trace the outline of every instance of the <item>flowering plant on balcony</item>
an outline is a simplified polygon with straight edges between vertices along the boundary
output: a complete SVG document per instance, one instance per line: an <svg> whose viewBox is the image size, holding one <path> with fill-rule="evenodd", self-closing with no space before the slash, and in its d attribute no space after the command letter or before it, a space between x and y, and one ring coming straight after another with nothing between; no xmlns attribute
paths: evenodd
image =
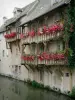
<svg viewBox="0 0 75 100"><path fill-rule="evenodd" d="M30 37L34 37L35 36L35 32L32 28L32 31L28 33Z"/></svg>
<svg viewBox="0 0 75 100"><path fill-rule="evenodd" d="M28 32L24 34L22 33L21 32L20 37L21 39L26 38L30 35L29 34Z"/></svg>
<svg viewBox="0 0 75 100"><path fill-rule="evenodd" d="M20 58L26 61L33 61L34 60L34 56L23 56Z"/></svg>
<svg viewBox="0 0 75 100"><path fill-rule="evenodd" d="M63 25L59 25L61 24L57 25L53 25L49 27L49 32L52 33L56 33L56 32L64 30L63 29Z"/></svg>
<svg viewBox="0 0 75 100"><path fill-rule="evenodd" d="M63 54L49 54L45 52L43 53L42 54L38 56L38 59L42 61L45 60L64 60L65 59L65 55Z"/></svg>
<svg viewBox="0 0 75 100"><path fill-rule="evenodd" d="M12 33L4 35L4 37L8 39L13 38L16 36L16 32L12 32Z"/></svg>
<svg viewBox="0 0 75 100"><path fill-rule="evenodd" d="M47 34L55 34L59 31L62 31L63 29L63 24L56 24L52 25L50 27L44 26L43 26L42 30L40 27L38 30L38 35Z"/></svg>
<svg viewBox="0 0 75 100"><path fill-rule="evenodd" d="M24 34L22 32L20 35L21 40L22 39L24 38Z"/></svg>
<svg viewBox="0 0 75 100"><path fill-rule="evenodd" d="M49 34L49 28L47 26L43 26L43 33L45 34Z"/></svg>
<svg viewBox="0 0 75 100"><path fill-rule="evenodd" d="M38 35L42 35L43 33L42 28L39 28L37 32Z"/></svg>

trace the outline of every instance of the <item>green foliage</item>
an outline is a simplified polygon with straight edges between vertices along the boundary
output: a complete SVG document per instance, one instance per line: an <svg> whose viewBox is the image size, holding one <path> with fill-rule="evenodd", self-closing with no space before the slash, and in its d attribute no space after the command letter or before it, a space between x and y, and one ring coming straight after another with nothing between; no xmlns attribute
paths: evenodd
<svg viewBox="0 0 75 100"><path fill-rule="evenodd" d="M35 80L33 81L32 82L32 86L36 88L40 87L39 86L39 82L38 84Z"/></svg>
<svg viewBox="0 0 75 100"><path fill-rule="evenodd" d="M60 51L55 52L59 54L64 54L64 50L62 50Z"/></svg>
<svg viewBox="0 0 75 100"><path fill-rule="evenodd" d="M43 89L44 89L44 84L40 84L40 88Z"/></svg>
<svg viewBox="0 0 75 100"><path fill-rule="evenodd" d="M45 86L44 88L49 91L51 90L50 86Z"/></svg>
<svg viewBox="0 0 75 100"><path fill-rule="evenodd" d="M51 90L58 92L58 93L62 93L60 89L55 87L51 88L51 87L47 85L48 86L44 86L44 84L39 83L34 80L32 82L29 78L27 81L28 84L35 88L43 89L49 91L53 91ZM71 97L75 98L75 86L72 90L71 95L70 92L71 91L64 91L64 94L69 95L70 94Z"/></svg>
<svg viewBox="0 0 75 100"><path fill-rule="evenodd" d="M71 48L67 48L64 50L64 54L67 56L73 56L73 50Z"/></svg>
<svg viewBox="0 0 75 100"><path fill-rule="evenodd" d="M74 86L70 95L71 97L75 98L75 88Z"/></svg>
<svg viewBox="0 0 75 100"><path fill-rule="evenodd" d="M44 85L39 83L34 80L33 82L32 80L32 85L33 87L38 88L44 89Z"/></svg>
<svg viewBox="0 0 75 100"><path fill-rule="evenodd" d="M65 19L64 32L64 38L65 42L69 45L68 53L67 57L68 55L68 64L70 68L75 68L75 27L74 29L75 25L75 0L71 0L71 2L67 8L66 11L64 18ZM66 48L67 48L67 47L66 46Z"/></svg>

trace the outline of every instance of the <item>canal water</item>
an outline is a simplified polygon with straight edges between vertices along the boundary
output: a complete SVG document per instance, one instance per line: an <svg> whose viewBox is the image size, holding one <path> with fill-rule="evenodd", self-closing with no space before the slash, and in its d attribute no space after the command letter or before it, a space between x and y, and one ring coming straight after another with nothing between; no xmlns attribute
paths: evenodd
<svg viewBox="0 0 75 100"><path fill-rule="evenodd" d="M16 80L12 79L10 79L0 76L0 100L74 100L70 98L54 92L49 92L45 90L46 91L37 89L30 87L32 86L29 86L26 84L22 82L20 82Z"/></svg>

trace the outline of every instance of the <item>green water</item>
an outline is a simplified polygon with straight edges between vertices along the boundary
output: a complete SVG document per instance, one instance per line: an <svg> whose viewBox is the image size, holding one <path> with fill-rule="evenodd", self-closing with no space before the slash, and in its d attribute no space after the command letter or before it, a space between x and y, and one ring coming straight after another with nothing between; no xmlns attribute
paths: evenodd
<svg viewBox="0 0 75 100"><path fill-rule="evenodd" d="M28 84L23 84L25 83L21 82L11 79L5 78L0 76L0 100L74 100L72 99L67 97L56 93L54 92L50 92L46 91L33 88L32 87L27 85Z"/></svg>

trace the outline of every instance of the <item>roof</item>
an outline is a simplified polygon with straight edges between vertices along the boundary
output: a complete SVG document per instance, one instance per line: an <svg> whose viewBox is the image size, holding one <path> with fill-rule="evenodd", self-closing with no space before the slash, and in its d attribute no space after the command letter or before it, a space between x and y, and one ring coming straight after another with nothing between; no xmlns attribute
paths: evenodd
<svg viewBox="0 0 75 100"><path fill-rule="evenodd" d="M7 26L15 22L17 19L18 18L14 17L9 19L5 22L5 26Z"/></svg>
<svg viewBox="0 0 75 100"><path fill-rule="evenodd" d="M51 0L39 0L39 3L38 4L32 12L28 15L24 17L21 23L21 25L22 25L37 18L55 9L56 8L57 8L62 5L69 3L71 0L59 0L62 2L57 3L52 6L51 5Z"/></svg>
<svg viewBox="0 0 75 100"><path fill-rule="evenodd" d="M23 10L22 14L21 15L21 16L27 14L27 13L36 2L35 0L34 2L33 2L26 6L22 8Z"/></svg>
<svg viewBox="0 0 75 100"><path fill-rule="evenodd" d="M15 22L20 18L23 16L25 16L27 13L29 11L36 1L33 2L26 6L22 8L22 13L16 17L13 17L7 20L5 24L5 26L7 26ZM20 9L21 11L21 8Z"/></svg>
<svg viewBox="0 0 75 100"><path fill-rule="evenodd" d="M0 32L3 31L5 31L5 27L15 22L20 18L24 16L24 19L23 17L20 25L22 25L37 18L55 9L56 8L57 8L62 5L69 3L71 0L59 0L62 2L57 3L52 6L51 5L51 1L53 0L37 0L33 2L26 6L22 8L22 13L16 17L13 17L7 20L4 26L3 24L0 28Z"/></svg>

